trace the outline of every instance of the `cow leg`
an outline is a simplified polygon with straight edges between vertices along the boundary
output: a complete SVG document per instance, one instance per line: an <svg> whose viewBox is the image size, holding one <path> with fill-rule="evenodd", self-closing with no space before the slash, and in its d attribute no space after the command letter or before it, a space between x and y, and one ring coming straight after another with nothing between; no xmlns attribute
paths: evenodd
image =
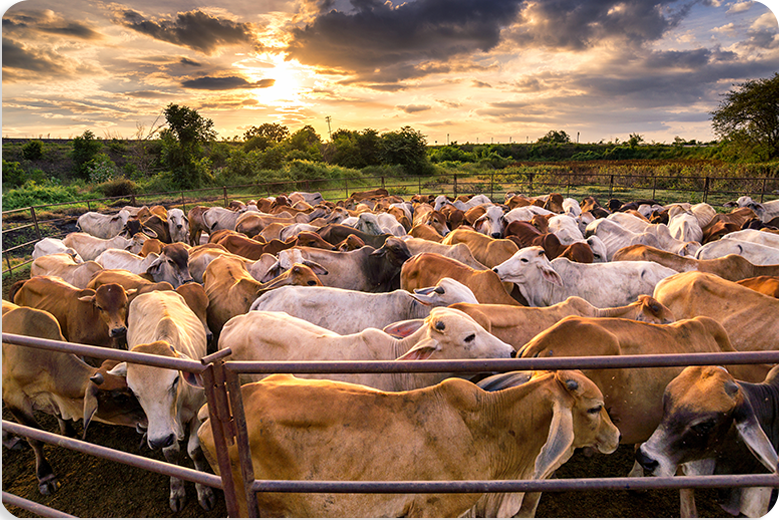
<svg viewBox="0 0 780 520"><path fill-rule="evenodd" d="M28 438L27 441L34 451L36 460L36 476L38 480L39 492L44 495L49 495L57 491L60 486L51 466L45 458L43 450L43 442L34 439ZM9 410L19 423L25 426L38 429L43 430L32 414L20 408L15 407L7 403Z"/></svg>
<svg viewBox="0 0 780 520"><path fill-rule="evenodd" d="M72 420L65 420L58 417L57 419L59 424L60 432L62 436L70 437L72 438L76 436L76 432L74 428Z"/></svg>
<svg viewBox="0 0 780 520"><path fill-rule="evenodd" d="M197 433L200 421L199 422L196 417L190 425L190 432L187 449L190 457L198 471L205 472L209 472L209 465L206 460L198 440ZM213 489L200 483L195 483L199 503L204 510L209 511L213 509L216 504L216 498Z"/></svg>
<svg viewBox="0 0 780 520"><path fill-rule="evenodd" d="M21 438L17 436L11 434L3 430L2 435L2 444L6 449L13 450L20 450L24 448L24 445Z"/></svg>
<svg viewBox="0 0 780 520"><path fill-rule="evenodd" d="M179 512L183 509L186 502L186 494L184 486L184 482L180 479L174 477L170 477L170 489L169 504L173 512ZM179 441L174 441L172 445L162 449L167 462L171 464L179 465L180 454Z"/></svg>
<svg viewBox="0 0 780 520"><path fill-rule="evenodd" d="M519 518L535 518L536 510L540 501L542 493L540 492L533 492L529 493L525 493L522 499L522 504L519 511L514 515Z"/></svg>

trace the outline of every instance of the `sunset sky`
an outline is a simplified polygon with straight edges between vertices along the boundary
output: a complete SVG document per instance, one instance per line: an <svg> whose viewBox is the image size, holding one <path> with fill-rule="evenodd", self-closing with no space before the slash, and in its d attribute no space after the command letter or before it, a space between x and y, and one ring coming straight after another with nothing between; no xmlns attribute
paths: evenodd
<svg viewBox="0 0 780 520"><path fill-rule="evenodd" d="M425 134L429 145L449 142L532 142L555 128L583 142L624 140L638 132L648 142L671 143L675 138L713 140L710 117L725 93L744 80L766 78L778 71L778 22L771 9L759 2L736 0L386 0L223 0L218 2L153 0L28 0L14 4L3 0L2 137L74 137L90 129L97 137L132 137L141 129L148 130L170 102L187 106L212 120L220 138L240 137L249 126L275 121L295 131L308 123L327 141L329 115L332 130L372 128L382 133L409 125Z"/></svg>

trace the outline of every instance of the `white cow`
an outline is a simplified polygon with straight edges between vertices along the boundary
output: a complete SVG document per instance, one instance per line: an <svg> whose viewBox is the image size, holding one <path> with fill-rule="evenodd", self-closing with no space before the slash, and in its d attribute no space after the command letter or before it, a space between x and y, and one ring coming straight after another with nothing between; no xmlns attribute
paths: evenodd
<svg viewBox="0 0 780 520"><path fill-rule="evenodd" d="M219 207L210 208L203 213L203 220L207 227L210 233L222 229L235 230L236 224L239 217L251 211L260 214L257 210L256 206L252 205L238 211L234 211Z"/></svg>
<svg viewBox="0 0 780 520"><path fill-rule="evenodd" d="M36 242L31 258L35 259L47 255L59 253L66 253L77 263L81 263L84 261L75 249L68 247L59 239L46 237Z"/></svg>
<svg viewBox="0 0 780 520"><path fill-rule="evenodd" d="M125 250L117 249L108 249L100 254L94 261L106 269L124 269L135 274L145 274L148 269L160 256L156 253L149 253L145 258Z"/></svg>
<svg viewBox="0 0 780 520"><path fill-rule="evenodd" d="M702 229L697 218L693 213L687 212L681 212L669 219L668 228L672 237L683 242L702 242L703 234Z"/></svg>
<svg viewBox="0 0 780 520"><path fill-rule="evenodd" d="M98 238L109 239L118 235L122 230L130 217L130 213L126 210L122 210L113 215L108 215L95 212L88 212L80 216L77 221L77 228L83 232Z"/></svg>
<svg viewBox="0 0 780 520"><path fill-rule="evenodd" d="M554 215L555 213L549 210L533 205L529 206L517 207L511 210L504 215L504 219L507 224L516 220L531 221L534 215Z"/></svg>
<svg viewBox="0 0 780 520"><path fill-rule="evenodd" d="M565 198L563 201L562 206L565 214L570 216L576 219L581 216L582 212L579 202L575 199L571 198Z"/></svg>
<svg viewBox="0 0 780 520"><path fill-rule="evenodd" d="M462 302L471 303L478 303L475 296L468 287L453 279L445 277L440 280L436 287L415 290L415 295L401 289L386 293L369 293L329 287L289 286L279 288L261 295L251 306L249 311L282 311L342 335L358 333L369 327L381 329L393 323L405 320L424 318L428 316L433 308Z"/></svg>
<svg viewBox="0 0 780 520"><path fill-rule="evenodd" d="M743 230L737 231L723 235L722 239L728 239L746 241L751 242L768 247L780 248L780 235L773 233L752 229L747 229Z"/></svg>
<svg viewBox="0 0 780 520"><path fill-rule="evenodd" d="M742 256L755 265L773 265L778 264L780 257L779 251L777 247L769 247L754 243L742 240L730 239L721 239L704 245L697 252L695 258L699 260L720 258L729 254L736 254Z"/></svg>
<svg viewBox="0 0 780 520"><path fill-rule="evenodd" d="M378 224L384 233L388 233L398 237L402 237L407 235L406 231L402 224L396 219L396 217L388 213L380 213L376 215Z"/></svg>
<svg viewBox="0 0 780 520"><path fill-rule="evenodd" d="M122 236L116 236L110 239L101 239L85 233L74 232L67 235L63 242L68 247L75 249L84 260L93 260L105 250L113 248L126 250L136 254L140 252L144 243L148 237L142 233L138 233L129 239Z"/></svg>
<svg viewBox="0 0 780 520"><path fill-rule="evenodd" d="M205 391L185 383L182 379L191 380L192 374L182 374L177 370L123 362L112 369L110 373L125 376L129 387L136 396L148 419L147 444L152 450L161 449L169 463L177 464L179 457L179 442L185 439L185 426L189 427L187 451L199 471L205 471L208 465L203 456L197 436L197 431L201 423L197 417L198 410L206 403ZM203 324L188 306L182 296L172 291L154 291L137 296L129 305L127 339L130 350L134 352L177 358L198 360L206 355L206 335ZM183 509L186 499L183 481L171 476L169 505L176 513ZM198 501L205 510L211 510L215 504L214 490L196 482Z"/></svg>
<svg viewBox="0 0 780 520"><path fill-rule="evenodd" d="M550 218L548 222L549 228L549 232L555 234L562 245L570 245L576 242L584 242L585 238L580 230L577 222L575 218L569 215L555 215Z"/></svg>
<svg viewBox="0 0 780 520"><path fill-rule="evenodd" d="M247 361L278 360L322 361L349 360L397 360L509 358L515 349L487 332L466 313L446 307L436 307L425 320L409 320L389 326L391 333L406 337L400 340L381 330L369 328L356 334L342 335L282 312L253 311L231 318L223 327L219 341L219 349L232 348L232 354L226 359ZM324 378L361 384L382 390L395 391L409 390L433 385L455 375L444 373L369 374L334 374L301 375L300 377ZM244 374L241 381L258 381L268 374Z"/></svg>
<svg viewBox="0 0 780 520"><path fill-rule="evenodd" d="M549 306L563 301L570 296L579 296L598 308L618 307L630 304L643 294L652 294L656 284L667 277L678 273L653 262L642 261L632 262L627 261L587 264L572 262L565 258L556 258L552 262L547 259L542 248L535 246L522 249L504 262L493 268L503 282L514 282L522 294L531 306Z"/></svg>
<svg viewBox="0 0 780 520"><path fill-rule="evenodd" d="M739 207L747 207L753 210L757 216L763 223L767 223L771 220L779 215L780 211L779 205L780 201L778 200L769 201L764 203L758 203L754 201L750 197L744 196L737 199L736 203L726 203L727 207L735 205Z"/></svg>
<svg viewBox="0 0 780 520"><path fill-rule="evenodd" d="M486 210L484 214L475 220L473 226L476 231L495 239L502 238L504 230L506 224L504 218L504 210L499 206L492 205L489 207L485 207Z"/></svg>
<svg viewBox="0 0 780 520"><path fill-rule="evenodd" d="M168 221L169 231L172 242L178 242L189 243L189 220L180 208L174 208L168 211Z"/></svg>

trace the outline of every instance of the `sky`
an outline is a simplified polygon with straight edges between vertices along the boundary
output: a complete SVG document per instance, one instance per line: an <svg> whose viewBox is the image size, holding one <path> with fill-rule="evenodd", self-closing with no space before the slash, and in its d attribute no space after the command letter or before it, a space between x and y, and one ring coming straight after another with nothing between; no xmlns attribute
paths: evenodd
<svg viewBox="0 0 780 520"><path fill-rule="evenodd" d="M408 125L421 132L429 144L533 142L551 130L563 130L576 142L628 141L630 134L639 134L645 142L670 143L677 137L707 141L714 139L710 117L727 92L748 80L768 78L778 71L778 0L765 4L749 0L227 0L204 2L200 0L27 0L17 3L1 0L4 11L2 22L2 137L71 138L90 130L100 138L136 138L164 123L163 110L172 103L191 108L212 121L220 139L230 139L264 123L280 123L293 132L309 124L326 140L336 129L394 131Z"/></svg>

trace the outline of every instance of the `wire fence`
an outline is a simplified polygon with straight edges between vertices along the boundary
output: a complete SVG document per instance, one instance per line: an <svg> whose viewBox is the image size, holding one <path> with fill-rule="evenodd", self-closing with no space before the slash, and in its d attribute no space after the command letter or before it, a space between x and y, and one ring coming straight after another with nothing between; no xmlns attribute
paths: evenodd
<svg viewBox="0 0 780 520"><path fill-rule="evenodd" d="M2 212L2 254L5 262L4 275L31 263L34 244L45 237L61 238L76 230L75 223L79 216L88 211L108 213L117 211L126 205L132 206L161 204L169 208L177 207L186 212L196 205L227 205L232 198L256 199L293 191L319 191L326 200L348 199L355 190L386 188L391 195L410 196L414 194L451 196L485 194L495 202L503 202L506 193L522 193L530 197L554 192L580 199L588 195L607 199L620 198L627 200L653 199L662 202L707 202L715 206L745 195L761 202L778 196L778 178L688 177L673 177L654 175L625 175L555 171L539 173L516 173L497 171L482 175L453 174L427 178L416 176L374 176L337 179L309 179L238 185L121 196L25 207Z"/></svg>
<svg viewBox="0 0 780 520"><path fill-rule="evenodd" d="M519 370L556 370L564 368L617 368L746 363L774 363L778 361L777 352L754 352L641 356L618 356L451 361L326 362L246 362L223 361L232 352L223 350L197 361L124 351L3 333L3 343L137 363L200 373L204 380L209 415L220 471L223 478L76 440L2 420L3 432L29 437L68 449L224 490L228 516L239 517L238 495L243 493L250 517L260 516L256 494L265 492L298 493L466 493L584 491L599 489L623 490L740 487L778 487L778 473L764 474L655 478L601 478L546 480L414 481L311 481L255 480L239 381L240 373L268 374L276 373L321 374L328 373L475 372ZM3 502L47 516L68 516L63 513L11 494L3 493ZM236 443L243 489L236 488L227 449Z"/></svg>

